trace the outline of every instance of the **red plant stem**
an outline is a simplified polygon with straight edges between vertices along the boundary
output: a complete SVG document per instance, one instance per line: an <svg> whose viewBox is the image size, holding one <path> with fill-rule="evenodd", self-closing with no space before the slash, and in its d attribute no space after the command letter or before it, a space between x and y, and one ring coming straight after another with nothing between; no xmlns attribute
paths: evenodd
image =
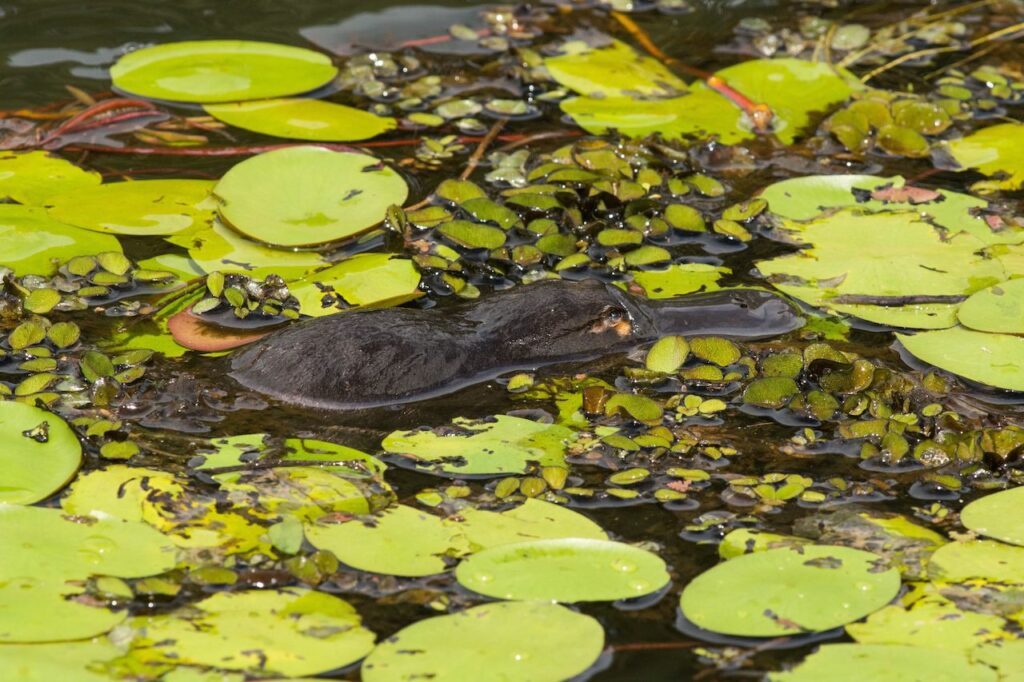
<svg viewBox="0 0 1024 682"><path fill-rule="evenodd" d="M215 147L143 147L137 146L115 147L85 143L70 144L64 149L70 152L82 151L117 154L130 154L162 156L201 157L224 157L253 155L291 147L313 145L336 151L358 151L357 147L389 147L414 146L423 142L419 137L406 139L363 142L355 146L330 143L286 143L266 145ZM521 134L498 135L497 140L516 143L525 140L532 136ZM581 136L582 132L574 131L553 131L545 138ZM463 136L458 138L459 143L479 143L486 136Z"/></svg>
<svg viewBox="0 0 1024 682"><path fill-rule="evenodd" d="M94 105L89 107L68 119L52 130L44 137L43 143L50 141L67 133L92 127L96 127L96 123L89 125L88 121L97 119L106 113L122 109L144 110L150 112L157 110L154 104L142 100L123 98L114 98L103 100Z"/></svg>
<svg viewBox="0 0 1024 682"><path fill-rule="evenodd" d="M673 69L702 79L706 85L731 101L749 116L755 129L761 133L769 133L774 114L768 105L754 102L720 78L710 73L684 63L664 53L630 17L620 12L614 11L610 14L649 54Z"/></svg>
<svg viewBox="0 0 1024 682"><path fill-rule="evenodd" d="M444 34L416 39L412 39L399 44L395 49L399 49L411 47L420 47L438 44L455 40L455 37L449 34ZM493 33L488 29L483 29L477 32L477 37L480 38L489 36Z"/></svg>

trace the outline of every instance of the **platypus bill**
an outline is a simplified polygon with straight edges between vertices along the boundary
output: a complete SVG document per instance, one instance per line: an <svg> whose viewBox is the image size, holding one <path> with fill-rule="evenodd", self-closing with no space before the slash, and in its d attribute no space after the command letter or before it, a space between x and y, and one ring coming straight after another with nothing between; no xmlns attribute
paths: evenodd
<svg viewBox="0 0 1024 682"><path fill-rule="evenodd" d="M595 281L548 280L519 286L492 296L439 309L392 308L336 314L290 326L248 346L232 357L230 375L245 387L296 405L328 409L359 409L422 400L494 378L512 370L530 370L556 363L586 361L632 348L665 335L721 335L746 338L771 337L799 328L801 321L788 303L768 292L749 290L720 291L664 300L637 299L615 287Z"/></svg>

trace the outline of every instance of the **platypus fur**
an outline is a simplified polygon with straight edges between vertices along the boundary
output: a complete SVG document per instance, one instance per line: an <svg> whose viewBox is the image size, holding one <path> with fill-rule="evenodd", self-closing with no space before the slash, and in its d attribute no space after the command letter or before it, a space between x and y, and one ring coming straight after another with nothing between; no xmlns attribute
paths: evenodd
<svg viewBox="0 0 1024 682"><path fill-rule="evenodd" d="M230 375L243 386L295 405L336 410L357 409L421 400L485 381L514 370L530 370L557 363L585 361L630 349L664 335L720 335L749 338L775 336L799 327L800 319L788 303L767 291L733 290L696 294L674 299L656 300L633 297L616 287L596 281L546 280L440 309L393 308L347 312L298 323L271 334L233 354Z"/></svg>

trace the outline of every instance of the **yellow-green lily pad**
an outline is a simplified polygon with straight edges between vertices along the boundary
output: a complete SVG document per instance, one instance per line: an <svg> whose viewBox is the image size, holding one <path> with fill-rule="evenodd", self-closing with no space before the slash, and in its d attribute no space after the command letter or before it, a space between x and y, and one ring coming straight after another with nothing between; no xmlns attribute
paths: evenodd
<svg viewBox="0 0 1024 682"><path fill-rule="evenodd" d="M40 206L44 204L51 198L72 190L98 185L101 181L101 176L97 173L85 170L60 157L41 151L19 152L3 150L0 154L0 199L9 199L25 205Z"/></svg>
<svg viewBox="0 0 1024 682"><path fill-rule="evenodd" d="M55 196L49 202L49 213L55 219L90 230L125 235L166 235L209 225L214 216L215 203L210 196L215 182L206 180L157 179L119 182L81 188Z"/></svg>
<svg viewBox="0 0 1024 682"><path fill-rule="evenodd" d="M114 674L106 674L102 669L102 664L119 657L122 651L104 638L98 638L93 640L42 644L15 644L0 645L0 678L8 682L53 682L59 680L73 680L77 682L114 682L122 678Z"/></svg>
<svg viewBox="0 0 1024 682"><path fill-rule="evenodd" d="M1024 334L1024 279L1016 279L997 284L973 294L958 308L957 317L961 324L975 331L1009 334Z"/></svg>
<svg viewBox="0 0 1024 682"><path fill-rule="evenodd" d="M311 91L330 82L337 75L337 70L326 55L302 48L267 42L232 40L208 40L175 42L144 48L124 55L111 68L111 76L115 87L134 95L155 99L198 103L223 102L280 97Z"/></svg>
<svg viewBox="0 0 1024 682"><path fill-rule="evenodd" d="M81 446L76 435L61 417L36 407L14 401L2 401L0 405L0 503L29 504L45 499L65 485L76 473L81 463Z"/></svg>
<svg viewBox="0 0 1024 682"><path fill-rule="evenodd" d="M927 363L974 381L999 388L1016 391L1024 391L1024 338L1014 335L985 333L957 326L947 329L924 331L913 334L896 334L897 339L912 355Z"/></svg>
<svg viewBox="0 0 1024 682"><path fill-rule="evenodd" d="M829 644L822 647L791 671L769 674L769 682L850 682L854 680L870 680L874 682L906 682L910 680L927 680L931 682L997 682L998 676L988 667L971 662L963 654L953 651L940 651L913 646L893 644Z"/></svg>
<svg viewBox="0 0 1024 682"><path fill-rule="evenodd" d="M960 515L961 521L965 527L982 535L1016 545L1024 546L1024 485L1011 489L989 494L965 506Z"/></svg>
<svg viewBox="0 0 1024 682"><path fill-rule="evenodd" d="M369 139L395 128L397 124L394 118L378 116L369 112L336 103L304 98L292 98L218 104L209 104L204 107L207 113L224 122L239 128L275 137L312 141L333 142L353 141Z"/></svg>
<svg viewBox="0 0 1024 682"><path fill-rule="evenodd" d="M48 215L44 209L33 207L0 204L0 238L4 245L0 258L0 266L10 267L19 276L31 274L46 276L54 274L61 263L77 256L90 255L108 251L121 252L121 246L116 237L95 233L57 221Z"/></svg>
<svg viewBox="0 0 1024 682"><path fill-rule="evenodd" d="M411 260L384 253L359 254L326 268L289 283L290 292L299 301L301 313L312 316L322 316L337 312L347 304L353 306L363 306L387 304L396 305L422 295L419 289L421 275Z"/></svg>
<svg viewBox="0 0 1024 682"><path fill-rule="evenodd" d="M338 241L356 236L382 221L388 206L403 204L408 192L407 185L399 174L372 156L351 152L337 152L314 146L300 146L270 151L243 161L228 171L216 186L214 192L221 203L220 214L227 224L257 242L284 247L308 246Z"/></svg>

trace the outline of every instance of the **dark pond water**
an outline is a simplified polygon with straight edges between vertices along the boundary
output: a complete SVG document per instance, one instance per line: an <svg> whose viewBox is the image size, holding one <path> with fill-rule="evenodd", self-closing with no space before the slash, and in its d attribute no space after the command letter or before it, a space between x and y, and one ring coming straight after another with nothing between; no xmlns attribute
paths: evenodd
<svg viewBox="0 0 1024 682"><path fill-rule="evenodd" d="M664 505L653 500L654 484L637 500L550 494L596 521L618 540L649 544L668 565L673 581L666 593L639 603L583 604L578 608L602 624L609 648L590 680L631 680L756 678L804 659L815 644L786 641L701 640L680 626L678 593L694 577L718 563L717 543L727 531L744 526L788 535L815 514L850 509L897 513L940 533L956 528L945 516L986 491L1020 481L1020 446L977 448L968 457L929 468L909 457L898 465L887 464L880 440L854 437L841 425L916 413L936 402L949 417L910 437L910 447L940 433L981 444L988 433L1019 425L1023 411L1015 394L1000 393L944 375L944 385L927 384L928 367L896 352L892 331L855 321L850 328L820 322L814 330L741 346L746 357L758 357L823 342L873 363L877 380L871 391L860 390L861 408L850 403L857 390L837 390L837 414L820 420L802 410L743 406L745 381L690 383L689 391L708 400L720 395L731 407L718 415L667 417L677 442L692 439L688 453L650 447L635 455L608 445L573 458L570 484L602 491L612 471L644 466L662 478L668 466L708 470L714 481ZM68 99L67 85L98 97L110 90L109 68L121 55L145 45L175 41L231 38L269 41L330 51L339 63L372 50L446 34L453 23L480 26L481 5L457 2L411 3L304 0L300 2L153 0L142 2L0 1L0 109L36 111ZM145 382L115 400L115 410L144 451L130 463L184 473L202 438L266 431L276 437L311 435L379 454L381 438L394 429L444 425L455 417L483 417L526 409L558 412L552 400L514 401L501 383L492 383L423 403L348 415L304 410L245 394L223 374L222 361L194 354L153 362ZM695 2L688 12L651 10L630 15L664 54L708 73L785 45L811 18L881 28L944 2ZM725 195L686 199L711 216L784 178L840 171L915 178L926 187L964 191L981 176L936 169L940 156L848 152L823 133L787 147L753 139L740 151L713 144L652 146L651 167L679 177L702 171L725 182ZM460 607L482 602L450 580L376 580L346 569L319 587L350 600L380 638L433 614L424 604L439 595ZM422 72L442 75L450 94L461 80L475 97L526 99L537 93L515 79L514 60L467 45L438 44L395 51L421 60ZM244 156L122 154L78 148L58 152L109 179L167 177L217 179ZM730 268L723 285L765 285L753 262L789 253L793 247L757 234L752 241L663 239L676 262L700 262ZM411 187L408 205L429 196L441 180L460 174L478 135L452 157L416 163L417 144L369 147L372 153L397 164ZM538 46L547 30L552 40L606 32L637 45L603 10L579 7L569 14L538 4ZM494 502L495 478L446 479L394 466L386 478L402 502L462 479L470 501ZM808 476L828 503L813 497L769 503L735 480L775 474ZM500 144L514 144L535 133L575 134L579 130L555 106L539 100L538 116L506 124ZM928 65L887 71L874 84L896 90L931 91L935 72L972 53L950 51ZM522 280L513 268L488 268L476 254L466 261L467 278L485 298ZM991 3L961 17L973 37L1020 19L1015 2ZM553 376L587 371L626 391L633 390L624 368L642 364L617 356L602 364L560 368ZM333 258L364 251L413 255L416 248L392 233L376 233L359 245L343 247ZM158 613L195 600L204 592L193 585L171 598L132 601L133 613ZM173 250L162 240L124 236L125 253L137 260ZM1021 76L1018 47L1008 44L965 68L988 62ZM101 340L121 321L82 313L74 317L90 339ZM266 562L245 573L245 581L295 581L280 563ZM530 150L531 166L575 137L563 136L506 148ZM437 273L425 279L427 295L413 306L452 305ZM343 87L332 99L362 108L393 105ZM255 133L232 130L226 144L241 147L278 142ZM620 417L604 420L636 438L649 426ZM379 139L400 141L435 132L399 129ZM904 52L852 66L859 76ZM1014 214L1016 194L996 196L1003 214ZM108 465L90 443L86 468ZM799 380L805 393L818 385L807 367ZM998 120L1012 119L1021 112L1012 103L1001 107ZM954 129L966 133L980 124L965 114ZM482 184L493 160L486 157L473 179ZM359 679L358 666L335 673L336 679ZM176 115L201 115L198 107L171 108ZM913 50L948 44L938 39L915 44ZM863 243L860 249L885 251L886 244ZM808 58L816 42L793 50ZM825 359L814 370L839 371ZM588 274L616 280L620 276L596 270ZM664 402L670 388L649 393ZM811 131L826 117L814 112ZM852 641L839 630L831 641ZM564 274L579 278L589 273L576 269Z"/></svg>

